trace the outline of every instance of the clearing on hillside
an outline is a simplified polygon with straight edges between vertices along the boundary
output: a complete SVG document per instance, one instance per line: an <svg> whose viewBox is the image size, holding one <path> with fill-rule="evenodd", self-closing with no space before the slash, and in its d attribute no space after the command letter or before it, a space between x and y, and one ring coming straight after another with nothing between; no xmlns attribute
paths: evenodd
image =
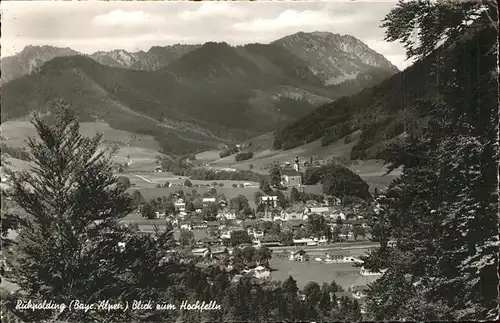
<svg viewBox="0 0 500 323"><path fill-rule="evenodd" d="M119 148L115 158L116 162L127 163L129 155L132 161L132 165L128 169L133 171L146 170L153 170L156 165L156 156L158 155L159 145L153 137L145 135L141 135L125 131L113 129L107 123L101 122L82 122L80 125L80 131L83 136L89 137L93 136L97 133L103 133L103 144L102 148L110 148L114 146ZM26 147L26 140L30 137L38 138L37 132L31 123L27 121L7 121L0 125L1 132L5 139L2 143L12 147Z"/></svg>

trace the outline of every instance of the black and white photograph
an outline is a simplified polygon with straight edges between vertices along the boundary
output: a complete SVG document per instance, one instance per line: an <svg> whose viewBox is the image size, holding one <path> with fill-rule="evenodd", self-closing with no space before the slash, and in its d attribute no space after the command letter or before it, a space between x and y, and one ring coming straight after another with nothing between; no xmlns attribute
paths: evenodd
<svg viewBox="0 0 500 323"><path fill-rule="evenodd" d="M0 304L1 322L100 322L121 323L272 322L495 321L499 319L499 78L498 5L496 0L166 1L40 1L1 1L1 186L1 239Z"/></svg>

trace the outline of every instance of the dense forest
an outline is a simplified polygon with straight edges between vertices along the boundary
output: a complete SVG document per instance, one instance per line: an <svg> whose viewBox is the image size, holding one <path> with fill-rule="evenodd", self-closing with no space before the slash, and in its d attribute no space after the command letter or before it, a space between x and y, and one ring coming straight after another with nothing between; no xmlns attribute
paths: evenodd
<svg viewBox="0 0 500 323"><path fill-rule="evenodd" d="M418 124L411 119L407 126L407 138L398 144L391 145L386 160L393 167L403 166L403 175L391 183L385 195L379 197L381 212L372 215L372 227L380 234L382 247L364 259L373 270L387 269L384 275L372 285L368 297L368 308L373 320L406 320L423 321L446 320L494 320L498 315L498 132L498 31L496 2L470 2L459 4L414 2L400 5L390 13L384 23L389 40L404 40L410 56L425 55L433 50L437 40L446 35L449 45L433 53L428 79L435 79L424 88L431 88L440 95L407 102L428 117L426 124ZM418 45L406 37L416 24L423 30ZM427 20L428 16L441 17L435 20ZM388 246L388 239L393 239L394 243ZM460 25L465 21L472 21L467 25Z"/></svg>
<svg viewBox="0 0 500 323"><path fill-rule="evenodd" d="M355 197L366 200L371 198L369 191L369 185L358 175L342 165L332 163L327 165L316 167L308 168L304 175L304 185L315 185L319 183L323 184L323 194L334 196L341 198L350 197Z"/></svg>

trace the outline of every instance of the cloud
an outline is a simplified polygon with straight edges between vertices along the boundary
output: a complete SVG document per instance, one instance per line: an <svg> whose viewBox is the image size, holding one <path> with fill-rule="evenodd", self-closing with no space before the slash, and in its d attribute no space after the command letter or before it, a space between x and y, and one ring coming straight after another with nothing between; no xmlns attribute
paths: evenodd
<svg viewBox="0 0 500 323"><path fill-rule="evenodd" d="M401 70L403 70L414 63L416 59L412 59L408 60L405 54L396 54L394 55L384 55L384 57Z"/></svg>
<svg viewBox="0 0 500 323"><path fill-rule="evenodd" d="M101 37L77 39L66 38L48 39L41 38L28 40L24 39L18 39L11 42L11 46L22 49L24 44L28 43L32 45L39 46L48 45L58 47L67 47L67 43L71 43L70 48L85 54L90 54L99 51L109 51L117 49L122 49L134 52L141 50L147 50L153 46L163 46L175 43L199 43L195 37L185 36L174 34L169 34L151 33L149 34L142 34L137 36L111 37ZM13 49L6 48L1 50L10 51Z"/></svg>
<svg viewBox="0 0 500 323"><path fill-rule="evenodd" d="M225 41L234 45L258 42L267 43L297 32L323 31L351 35L361 40L386 57L399 67L404 67L404 48L398 43L387 43L383 40L384 32L379 23L396 3L385 0L373 0L368 2L336 0L327 2L319 1L278 1L270 2L258 1L224 2L136 1L95 1L91 5L83 1L4 1L1 6L2 18L2 56L12 55L21 51L26 45L51 45L61 47L70 47L83 53L90 53L100 50L122 49L129 50L147 50L154 45L164 46L179 43L203 43L209 41Z"/></svg>
<svg viewBox="0 0 500 323"><path fill-rule="evenodd" d="M303 27L310 26L310 27L327 25L332 23L332 19L326 12L308 10L300 11L293 9L287 9L274 18L259 18L245 22L236 23L232 26L237 30L259 32L264 31L284 29L294 27Z"/></svg>
<svg viewBox="0 0 500 323"><path fill-rule="evenodd" d="M93 20L94 23L101 26L114 26L129 27L141 25L159 25L165 22L165 19L162 17L148 14L143 11L124 11L119 9L111 11L109 13L96 16Z"/></svg>
<svg viewBox="0 0 500 323"><path fill-rule="evenodd" d="M187 10L183 11L179 14L179 18L183 20L190 21L207 18L218 17L222 16L226 18L242 18L246 16L246 12L240 8L231 5L226 3L214 2L208 2L204 3L196 9L192 10Z"/></svg>

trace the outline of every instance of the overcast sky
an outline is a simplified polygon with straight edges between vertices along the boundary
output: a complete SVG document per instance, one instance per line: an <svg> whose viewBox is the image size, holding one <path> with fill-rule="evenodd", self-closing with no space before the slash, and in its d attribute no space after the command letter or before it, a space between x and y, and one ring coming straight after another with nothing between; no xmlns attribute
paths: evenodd
<svg viewBox="0 0 500 323"><path fill-rule="evenodd" d="M2 57L14 55L28 45L49 45L61 47L69 47L83 53L91 53L101 50L124 49L128 51L146 50L155 45L163 46L179 43L201 43L209 41L225 41L230 44L243 44L256 42L267 43L287 35L302 31L325 31L342 34L349 34L363 41L370 47L383 55L401 70L410 64L405 59L405 51L399 43L389 43L384 41L384 29L380 28L381 21L397 1L373 1L324 1L295 2L289 1L267 2L119 2L81 1L77 2L55 1L2 1L2 20L1 51Z"/></svg>

